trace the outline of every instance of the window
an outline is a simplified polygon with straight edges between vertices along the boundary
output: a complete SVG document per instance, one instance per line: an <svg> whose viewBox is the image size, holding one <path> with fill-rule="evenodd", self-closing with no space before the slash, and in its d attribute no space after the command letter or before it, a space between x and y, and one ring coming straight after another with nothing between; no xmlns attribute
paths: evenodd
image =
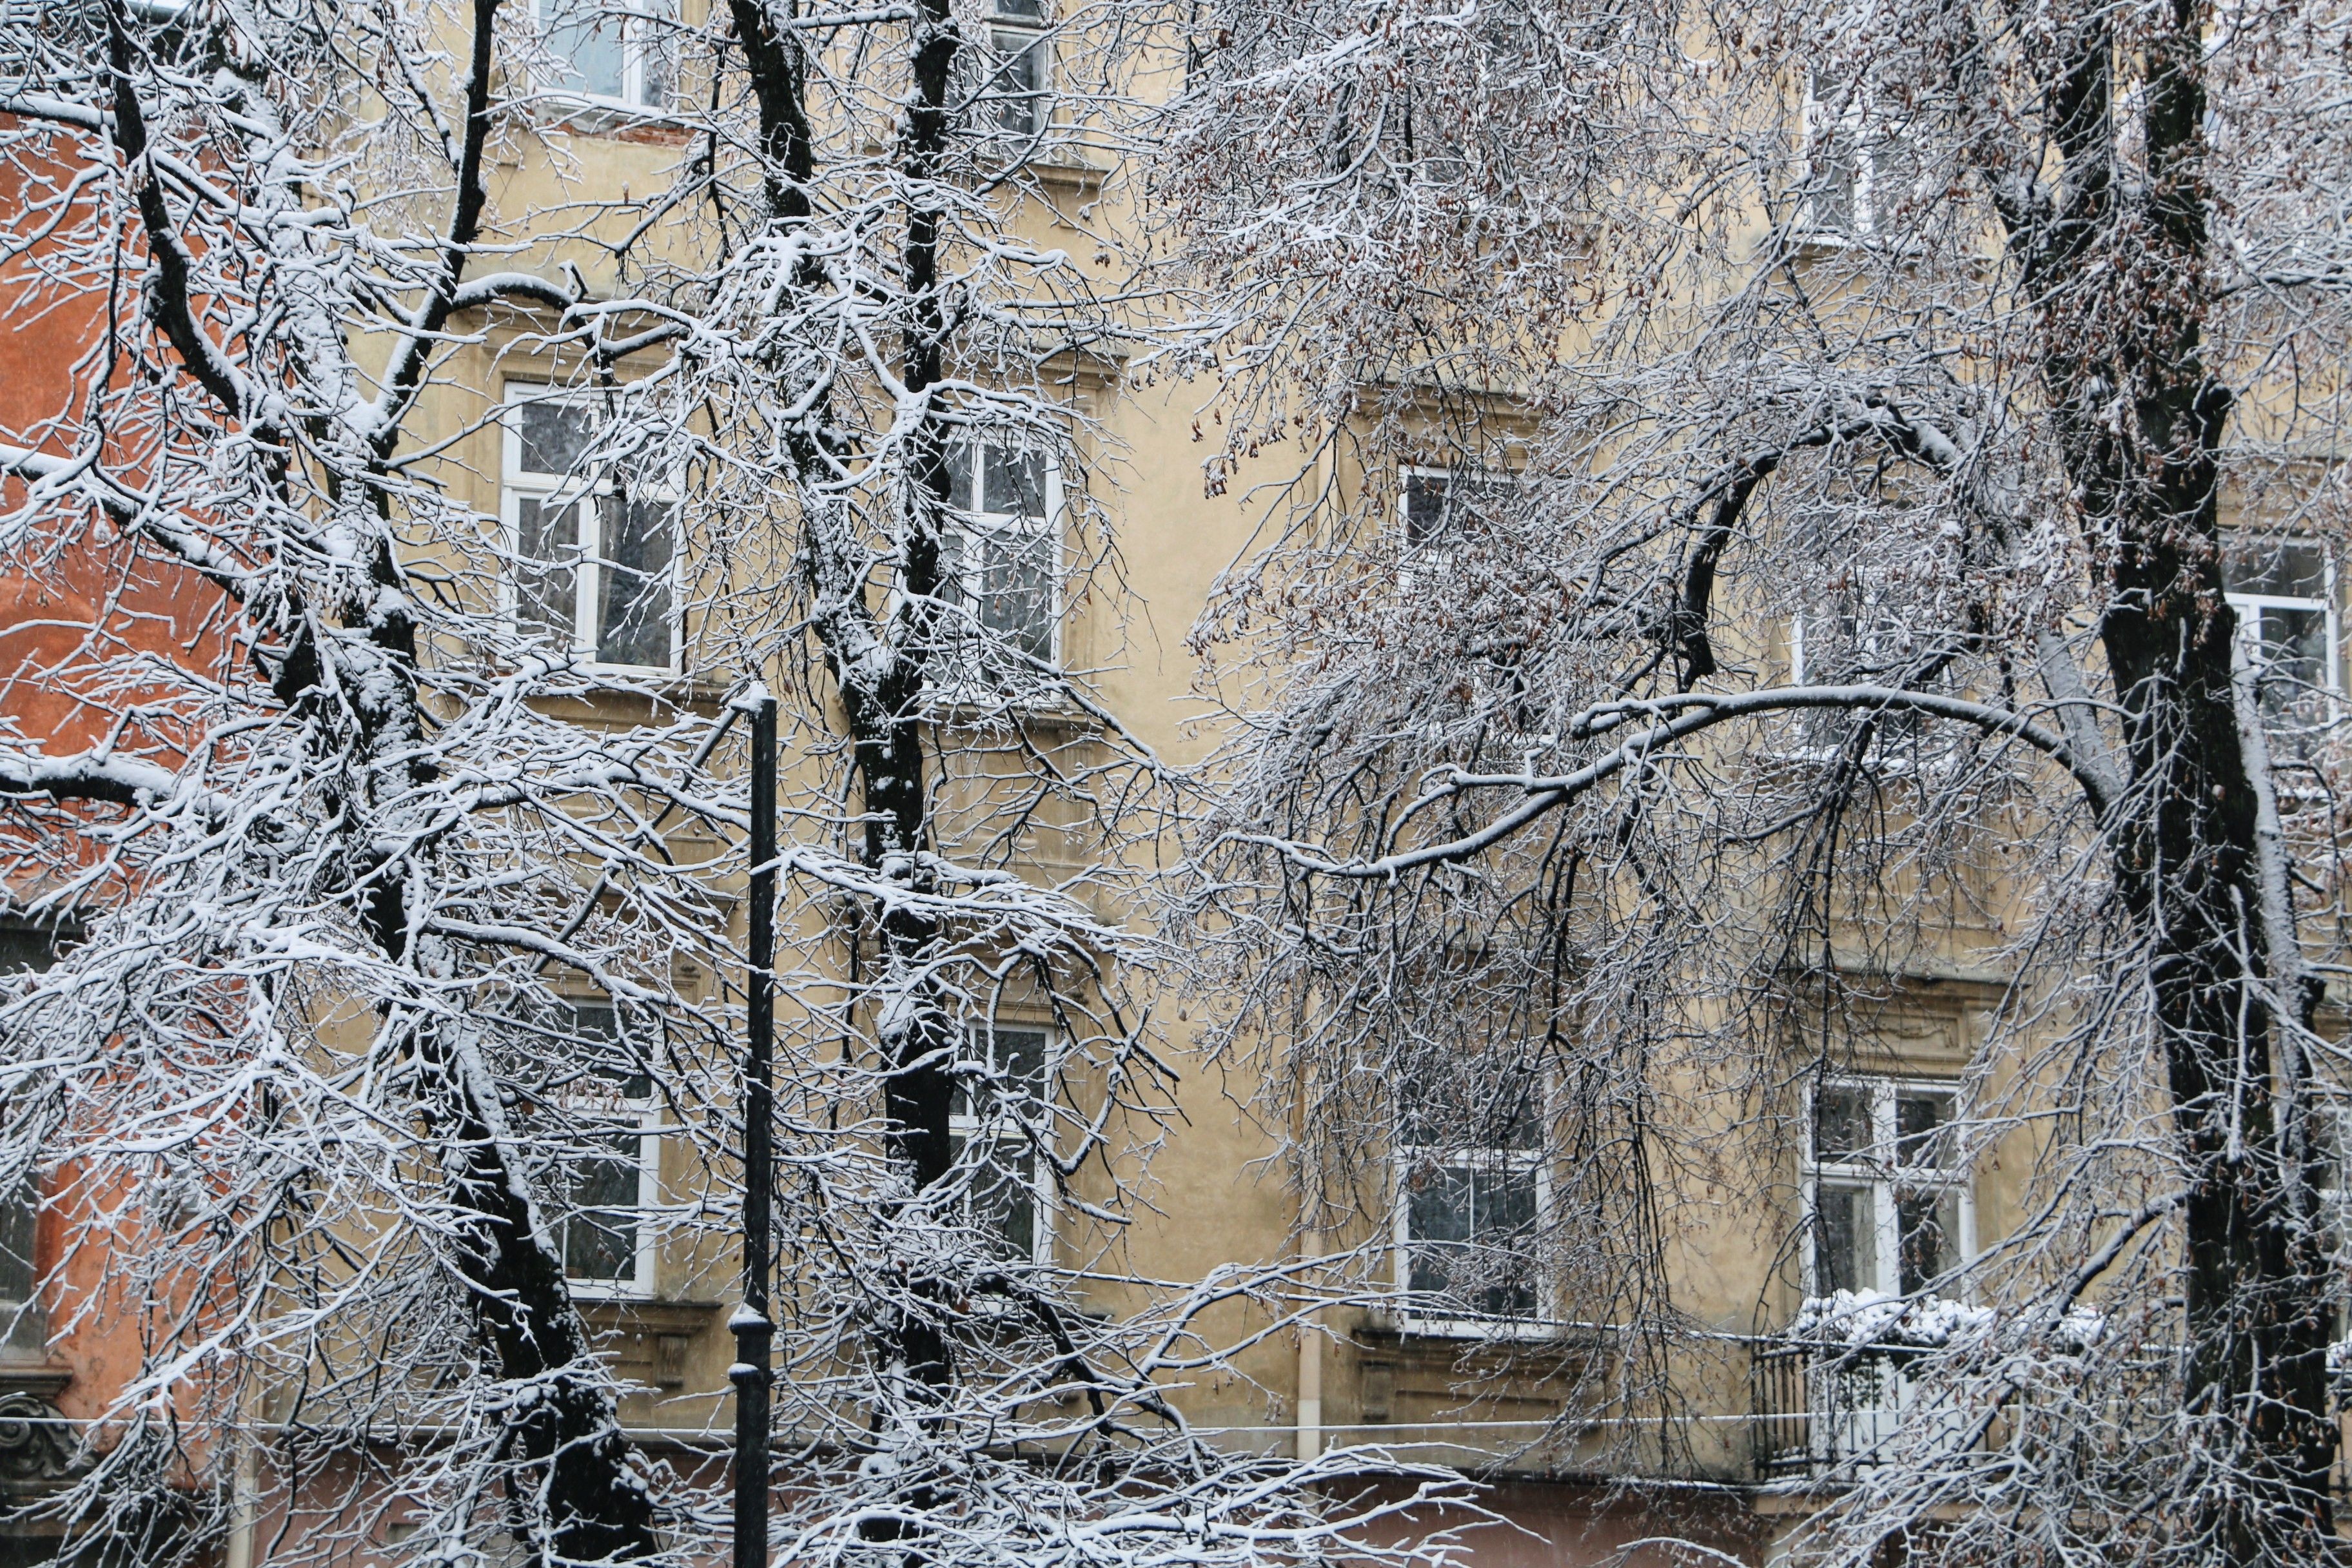
<svg viewBox="0 0 2352 1568"><path fill-rule="evenodd" d="M1050 53L1045 31L1044 0L995 0L982 37L981 63L988 74L979 95L979 121L983 132L1032 139L1044 132L1049 121L1048 70Z"/></svg>
<svg viewBox="0 0 2352 1568"><path fill-rule="evenodd" d="M661 109L669 101L669 77L663 36L675 13L659 0L639 0L624 5L606 0L537 0L535 10L547 49L558 64L550 86L563 94L633 108Z"/></svg>
<svg viewBox="0 0 2352 1568"><path fill-rule="evenodd" d="M22 1331L20 1309L32 1302L38 1279L35 1250L40 1200L37 1178L29 1174L12 1191L0 1192L0 1342L41 1336ZM45 971L56 963L62 947L73 940L72 933L56 926L43 927L20 919L0 917L0 974Z"/></svg>
<svg viewBox="0 0 2352 1568"><path fill-rule="evenodd" d="M950 1108L950 1129L953 1161L970 1173L961 1218L987 1237L996 1256L1008 1262L1043 1261L1048 1235L1045 1187L1039 1179L1034 1151L1018 1119L1023 1107L1035 1104L1045 1093L1049 1039L1046 1030L998 1026L970 1030L968 1060L959 1078Z"/></svg>
<svg viewBox="0 0 2352 1568"><path fill-rule="evenodd" d="M2341 686L2336 650L2338 632L2331 561L2322 545L2307 540L2234 541L2222 558L2226 597L2239 614L2238 634L2254 676L2260 707L2271 727L2285 731L2310 730L2333 720Z"/></svg>
<svg viewBox="0 0 2352 1568"><path fill-rule="evenodd" d="M673 670L677 664L675 500L665 489L639 484L634 491L617 465L588 459L596 424L593 402L510 384L504 437L504 515L512 551L511 608L519 632L598 664L643 669Z"/></svg>
<svg viewBox="0 0 2352 1568"><path fill-rule="evenodd" d="M1854 241L1889 238L1904 205L1916 198L1922 181L1921 161L1914 134L1865 83L1849 88L1817 78L1805 103L1806 146L1805 226L1814 237Z"/></svg>
<svg viewBox="0 0 2352 1568"><path fill-rule="evenodd" d="M562 1233L565 1273L578 1295L646 1298L654 1294L654 1250L646 1212L658 1202L658 1110L646 1077L604 1070L590 1073L572 1084L564 1097L577 1131L564 1159L563 1179L567 1205ZM567 1028L583 1046L609 1060L620 1037L617 1015L609 1003L574 1003L568 1006Z"/></svg>
<svg viewBox="0 0 2352 1568"><path fill-rule="evenodd" d="M1406 557L1443 560L1462 533L1489 521L1511 493L1510 477L1434 468L1410 468L1403 471L1400 498L1401 521Z"/></svg>
<svg viewBox="0 0 2352 1568"><path fill-rule="evenodd" d="M943 544L943 592L952 614L949 631L959 683L1003 687L1058 660L1058 467L1044 455L1003 445L961 445L950 452L950 505L958 514L957 525Z"/></svg>
<svg viewBox="0 0 2352 1568"><path fill-rule="evenodd" d="M1398 1186L1393 1206L1397 1283L1406 1326L1429 1332L1477 1335L1540 1333L1547 1306L1537 1256L1538 1234L1549 1208L1549 1182L1540 1146L1540 1120L1523 1103L1500 1112L1452 1103L1462 1097L1443 1089L1410 1095L1397 1161Z"/></svg>
<svg viewBox="0 0 2352 1568"><path fill-rule="evenodd" d="M1832 1080L1817 1093L1806 1152L1805 1198L1812 1242L1806 1259L1808 1297L1828 1297L1839 1290L1910 1295L1923 1291L1966 1259L1971 1245L1972 1208L1952 1123L1958 1097L1953 1088L1881 1079Z"/></svg>
<svg viewBox="0 0 2352 1568"><path fill-rule="evenodd" d="M32 1300L37 1276L34 1254L38 1208L37 1191L29 1178L18 1190L0 1200L0 1342L8 1339L14 1312L10 1310Z"/></svg>

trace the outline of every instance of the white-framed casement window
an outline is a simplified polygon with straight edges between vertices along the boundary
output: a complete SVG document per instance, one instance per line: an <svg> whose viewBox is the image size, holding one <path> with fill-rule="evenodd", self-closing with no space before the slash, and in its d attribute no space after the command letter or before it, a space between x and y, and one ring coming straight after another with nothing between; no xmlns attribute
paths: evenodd
<svg viewBox="0 0 2352 1568"><path fill-rule="evenodd" d="M1051 1228L1050 1184L1040 1178L1034 1149L1021 1124L1022 1110L1041 1101L1047 1093L1051 1032L1045 1028L1000 1024L973 1026L967 1031L967 1055L951 1100L950 1123L951 1155L964 1182L960 1218L986 1238L996 1256L1008 1262L1044 1262L1049 1257Z"/></svg>
<svg viewBox="0 0 2352 1568"><path fill-rule="evenodd" d="M1409 592L1435 580L1450 569L1463 536L1483 526L1510 499L1516 481L1507 471L1415 465L1403 468L1399 474L1398 524L1402 545L1400 586Z"/></svg>
<svg viewBox="0 0 2352 1568"><path fill-rule="evenodd" d="M1060 527L1062 495L1059 465L1045 454L1001 443L960 443L949 451L950 505L957 516L942 551L943 592L950 609L951 672L944 685L982 688L1007 684L1039 665L1057 668L1060 661Z"/></svg>
<svg viewBox="0 0 2352 1568"><path fill-rule="evenodd" d="M565 1273L575 1296L610 1299L647 1299L656 1293L656 1252L649 1212L659 1203L659 1109L645 1075L595 1072L574 1082L564 1094L569 1122L576 1130L562 1163L567 1206L561 1229ZM606 1047L619 1037L618 1019L609 1002L568 1003L566 1026L574 1038Z"/></svg>
<svg viewBox="0 0 2352 1568"><path fill-rule="evenodd" d="M982 130L1002 136L1026 139L1039 135L1049 123L1051 50L1047 34L1045 0L992 0L981 36L980 64L986 74L978 96L977 111Z"/></svg>
<svg viewBox="0 0 2352 1568"><path fill-rule="evenodd" d="M589 458L599 405L592 397L534 384L509 383L503 421L502 514L509 549L509 608L519 632L593 664L640 671L676 671L679 658L677 505L674 488Z"/></svg>
<svg viewBox="0 0 2352 1568"><path fill-rule="evenodd" d="M1916 199L1922 182L1922 164L1915 132L1884 104L1866 83L1851 87L1818 76L1810 83L1804 104L1805 160L1804 226L1811 238L1836 243L1884 241L1893 237L1902 205Z"/></svg>
<svg viewBox="0 0 2352 1568"><path fill-rule="evenodd" d="M555 92L591 102L637 110L658 110L667 106L671 84L665 35L674 24L676 12L667 0L534 0L533 16L555 69L546 86Z"/></svg>
<svg viewBox="0 0 2352 1568"><path fill-rule="evenodd" d="M2332 557L2321 543L2305 539L2233 541L2222 556L2226 599L2238 614L2237 634L2254 678L2261 709L2270 726L2288 731L2318 728L2335 720L2342 700L2336 581Z"/></svg>
<svg viewBox="0 0 2352 1568"><path fill-rule="evenodd" d="M13 1343L37 1350L47 1335L35 1300L40 1279L36 1251L41 1193L37 1176L27 1176L23 1182L0 1190L0 1347ZM61 948L73 941L75 933L11 917L0 917L0 973L46 971L58 961Z"/></svg>
<svg viewBox="0 0 2352 1568"><path fill-rule="evenodd" d="M1877 1078L1831 1079L1818 1089L1807 1131L1803 1182L1806 1226L1811 1244L1804 1249L1806 1295L1823 1299L1842 1290L1909 1296L1924 1291L1973 1255L1973 1204L1954 1120L1958 1094L1952 1084Z"/></svg>
<svg viewBox="0 0 2352 1568"><path fill-rule="evenodd" d="M1410 1331L1461 1337L1524 1337L1547 1333L1549 1305L1540 1263L1539 1240L1552 1202L1549 1172L1542 1149L1541 1117L1524 1110L1501 1118L1449 1107L1443 1090L1406 1108L1395 1159L1396 1188L1391 1207L1399 1321Z"/></svg>

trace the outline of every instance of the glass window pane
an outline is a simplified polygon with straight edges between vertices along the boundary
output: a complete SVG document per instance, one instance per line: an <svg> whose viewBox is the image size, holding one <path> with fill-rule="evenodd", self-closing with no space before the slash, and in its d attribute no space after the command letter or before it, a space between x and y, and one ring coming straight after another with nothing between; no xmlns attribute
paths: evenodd
<svg viewBox="0 0 2352 1568"><path fill-rule="evenodd" d="M541 10L548 50L562 63L556 84L568 90L592 96L617 99L624 97L625 79L624 16L607 13L593 0L542 0Z"/></svg>
<svg viewBox="0 0 2352 1568"><path fill-rule="evenodd" d="M1473 1184L1470 1172L1454 1166L1442 1166L1414 1173L1407 1183L1409 1288L1417 1294L1450 1294L1457 1261L1451 1254L1471 1239L1473 1224Z"/></svg>
<svg viewBox="0 0 2352 1568"><path fill-rule="evenodd" d="M597 658L604 663L666 668L671 663L672 641L672 507L667 502L615 496L599 502L604 534L599 590Z"/></svg>
<svg viewBox="0 0 2352 1568"><path fill-rule="evenodd" d="M993 1092L1007 1099L1035 1099L1045 1094L1047 1035L1045 1030L973 1026L968 1033L969 1061L985 1064L994 1086ZM986 1114L986 1108L975 1109L971 1096L975 1075L961 1076L953 1091L951 1115L967 1118Z"/></svg>
<svg viewBox="0 0 2352 1568"><path fill-rule="evenodd" d="M972 448L969 443L958 442L948 447L946 457L949 477L949 506L961 510L979 510L973 492Z"/></svg>
<svg viewBox="0 0 2352 1568"><path fill-rule="evenodd" d="M982 552L980 616L981 625L1027 657L1050 661L1053 652L1053 541L1040 534L1006 530L989 538Z"/></svg>
<svg viewBox="0 0 2352 1568"><path fill-rule="evenodd" d="M2265 710L2275 716L2305 713L2326 684L2328 655L2325 610L2267 605L2240 612L2252 620L2257 644L2254 661L2259 671L2261 701ZM2308 714L2314 719L2324 717L2324 711Z"/></svg>
<svg viewBox="0 0 2352 1568"><path fill-rule="evenodd" d="M669 101L670 54L674 45L670 28L664 25L676 16L673 6L665 0L651 0L635 7L638 19L633 23L632 51L638 66L640 81L635 101L648 108L664 108Z"/></svg>
<svg viewBox="0 0 2352 1568"><path fill-rule="evenodd" d="M1899 1091L1895 1099L1896 1163L1903 1166L1945 1168L1954 1156L1948 1135L1937 1136L1952 1119L1953 1100L1949 1094Z"/></svg>
<svg viewBox="0 0 2352 1568"><path fill-rule="evenodd" d="M1045 515L1045 458L1039 454L990 447L985 467L983 511L1040 521Z"/></svg>
<svg viewBox="0 0 2352 1568"><path fill-rule="evenodd" d="M1814 1293L1824 1297L1841 1289L1852 1291L1876 1289L1878 1281L1875 1248L1875 1222L1869 1188L1822 1182L1815 1194Z"/></svg>
<svg viewBox="0 0 2352 1568"><path fill-rule="evenodd" d="M555 505L532 498L518 501L516 582L518 626L526 632L541 634L561 647L569 648L574 636L579 533L578 504Z"/></svg>
<svg viewBox="0 0 2352 1568"><path fill-rule="evenodd" d="M2315 542L2241 537L2231 542L2225 551L2222 564L2225 585L2232 593L2324 600L2326 594L2326 563L2324 550Z"/></svg>
<svg viewBox="0 0 2352 1568"><path fill-rule="evenodd" d="M560 477L572 476L578 470L593 433L593 424L589 410L578 405L541 397L520 402L515 415L520 451L519 466L523 471Z"/></svg>
<svg viewBox="0 0 2352 1568"><path fill-rule="evenodd" d="M1474 1173L1473 1220L1481 1274L1475 1305L1483 1315L1500 1317L1535 1316L1538 1309L1533 1268L1538 1206L1537 1173L1532 1163L1497 1160Z"/></svg>
<svg viewBox="0 0 2352 1568"><path fill-rule="evenodd" d="M1848 140L1826 125L1821 129L1811 155L1810 212L1812 226L1833 235L1850 235L1857 232L1861 161Z"/></svg>
<svg viewBox="0 0 2352 1568"><path fill-rule="evenodd" d="M1814 1126L1814 1158L1825 1162L1866 1158L1875 1141L1872 1125L1871 1090L1860 1086L1832 1086L1822 1088L1817 1096Z"/></svg>
<svg viewBox="0 0 2352 1568"><path fill-rule="evenodd" d="M994 14L1000 18L1022 21L1038 21L1044 18L1043 0L995 0Z"/></svg>
<svg viewBox="0 0 2352 1568"><path fill-rule="evenodd" d="M1000 63L991 81L987 95L995 100L993 118L996 129L1018 135L1034 134L1045 121L1043 94L1045 57L1043 39L1026 33L992 30L990 36L991 53Z"/></svg>
<svg viewBox="0 0 2352 1568"><path fill-rule="evenodd" d="M1024 1261L1035 1257L1038 1201L1030 1151L1025 1143L1009 1139L976 1141L967 1138L951 1139L951 1159L970 1171L963 1218L984 1237L993 1256L1008 1261Z"/></svg>
<svg viewBox="0 0 2352 1568"><path fill-rule="evenodd" d="M1447 531L1446 480L1443 476L1418 474L1407 476L1404 485L1406 544L1409 549L1423 549L1438 542Z"/></svg>
<svg viewBox="0 0 2352 1568"><path fill-rule="evenodd" d="M14 1192L0 1197L0 1301L22 1302L30 1299L35 1279L34 1252L37 1214L37 1189L29 1179ZM5 1338L9 1325L0 1321L0 1338Z"/></svg>
<svg viewBox="0 0 2352 1568"><path fill-rule="evenodd" d="M1870 225L1874 230L1882 230L1894 220L1919 189L1923 176L1916 144L1901 132L1881 127L1871 146Z"/></svg>
<svg viewBox="0 0 2352 1568"><path fill-rule="evenodd" d="M576 1212L567 1219L564 1231L565 1267L570 1278L599 1281L628 1281L635 1279L639 1237L640 1163L642 1137L629 1132L594 1141L607 1152L584 1156L572 1163L570 1194Z"/></svg>
<svg viewBox="0 0 2352 1568"><path fill-rule="evenodd" d="M1898 1193L1895 1203L1900 1268L1899 1289L1906 1294L1917 1292L1958 1263L1958 1194L1949 1187L1931 1191Z"/></svg>

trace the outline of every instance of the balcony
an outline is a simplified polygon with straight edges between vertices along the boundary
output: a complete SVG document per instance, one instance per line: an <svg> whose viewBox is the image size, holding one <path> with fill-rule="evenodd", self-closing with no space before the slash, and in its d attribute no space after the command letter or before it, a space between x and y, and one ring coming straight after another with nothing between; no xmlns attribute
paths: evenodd
<svg viewBox="0 0 2352 1568"><path fill-rule="evenodd" d="M1759 1342L1753 1354L1755 1473L1762 1479L1829 1475L1873 1466L1893 1455L1899 1433L1905 1458L1912 1461L1958 1453L1966 1447L1972 1426L1968 1413L1928 1391L1909 1372L1928 1352L1910 1345L1834 1344L1790 1337Z"/></svg>

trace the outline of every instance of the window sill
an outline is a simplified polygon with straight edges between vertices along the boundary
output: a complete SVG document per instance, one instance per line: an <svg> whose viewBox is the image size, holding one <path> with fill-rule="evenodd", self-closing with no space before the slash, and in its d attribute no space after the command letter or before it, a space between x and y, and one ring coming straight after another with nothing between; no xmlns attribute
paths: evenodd
<svg viewBox="0 0 2352 1568"><path fill-rule="evenodd" d="M586 136L656 146L683 146L690 140L690 132L662 110L632 105L620 100L549 92L541 95L527 110L532 123L541 132Z"/></svg>
<svg viewBox="0 0 2352 1568"><path fill-rule="evenodd" d="M1561 1347L1577 1336L1568 1325L1539 1320L1433 1319L1382 1311L1378 1321L1357 1331L1358 1341L1392 1350L1416 1343L1456 1345L1486 1344L1503 1349L1517 1346Z"/></svg>
<svg viewBox="0 0 2352 1568"><path fill-rule="evenodd" d="M593 1329L606 1331L662 1335L694 1335L703 1331L719 1311L722 1304L715 1301L658 1300L648 1294L583 1295L583 1286L574 1282L572 1291L582 1317Z"/></svg>

